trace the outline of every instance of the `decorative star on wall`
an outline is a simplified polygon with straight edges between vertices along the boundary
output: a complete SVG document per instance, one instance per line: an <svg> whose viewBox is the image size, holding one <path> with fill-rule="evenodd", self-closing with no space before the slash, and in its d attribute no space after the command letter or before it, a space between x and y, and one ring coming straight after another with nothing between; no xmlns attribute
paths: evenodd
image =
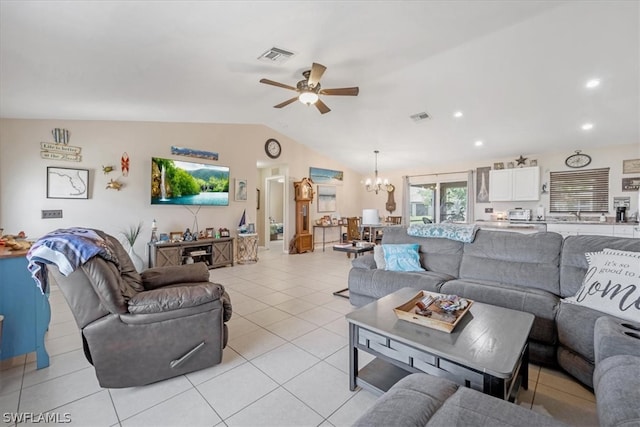
<svg viewBox="0 0 640 427"><path fill-rule="evenodd" d="M527 159L528 158L524 158L521 154L520 157L517 159L514 160L517 162L517 166L524 165Z"/></svg>

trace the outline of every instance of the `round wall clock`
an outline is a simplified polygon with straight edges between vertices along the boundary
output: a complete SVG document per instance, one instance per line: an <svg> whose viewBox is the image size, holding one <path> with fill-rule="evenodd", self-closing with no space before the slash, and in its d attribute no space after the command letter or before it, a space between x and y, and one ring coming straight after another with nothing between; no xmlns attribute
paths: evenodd
<svg viewBox="0 0 640 427"><path fill-rule="evenodd" d="M280 143L275 139L268 139L265 144L265 150L266 154L271 158L274 159L278 158L281 154L282 151Z"/></svg>
<svg viewBox="0 0 640 427"><path fill-rule="evenodd" d="M581 150L576 150L575 154L571 155L565 159L565 163L568 167L575 168L581 168L586 166L590 164L592 159L589 155L581 153Z"/></svg>

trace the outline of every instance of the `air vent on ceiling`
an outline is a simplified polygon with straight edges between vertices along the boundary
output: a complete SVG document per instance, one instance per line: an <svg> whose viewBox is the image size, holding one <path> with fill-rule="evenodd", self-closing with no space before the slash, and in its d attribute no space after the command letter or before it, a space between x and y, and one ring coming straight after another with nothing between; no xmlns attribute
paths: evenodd
<svg viewBox="0 0 640 427"><path fill-rule="evenodd" d="M267 62L272 62L281 63L287 60L295 54L293 53L276 47L272 47L272 48L268 50L258 57L259 60Z"/></svg>
<svg viewBox="0 0 640 427"><path fill-rule="evenodd" d="M416 114L410 116L410 117L413 121L418 122L423 120L430 119L430 116L425 112L421 112Z"/></svg>

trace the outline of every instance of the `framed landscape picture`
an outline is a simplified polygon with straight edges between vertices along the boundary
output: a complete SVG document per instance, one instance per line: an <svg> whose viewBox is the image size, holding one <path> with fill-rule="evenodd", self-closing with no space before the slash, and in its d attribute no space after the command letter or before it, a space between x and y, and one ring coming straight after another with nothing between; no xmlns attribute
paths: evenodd
<svg viewBox="0 0 640 427"><path fill-rule="evenodd" d="M318 212L333 212L337 209L336 192L336 186L318 185L317 190L318 208Z"/></svg>

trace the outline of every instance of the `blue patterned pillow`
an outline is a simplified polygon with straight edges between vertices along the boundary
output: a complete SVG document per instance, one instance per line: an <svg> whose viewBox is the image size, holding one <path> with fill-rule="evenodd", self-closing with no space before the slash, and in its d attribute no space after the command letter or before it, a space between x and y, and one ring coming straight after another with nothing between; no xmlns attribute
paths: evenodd
<svg viewBox="0 0 640 427"><path fill-rule="evenodd" d="M382 244L386 266L385 270L394 271L426 271L421 267L418 250L420 246L419 244Z"/></svg>
<svg viewBox="0 0 640 427"><path fill-rule="evenodd" d="M478 229L477 225L473 224L462 224L441 223L437 224L411 224L406 233L411 236L424 237L445 238L466 243L471 243L475 239L475 235Z"/></svg>

